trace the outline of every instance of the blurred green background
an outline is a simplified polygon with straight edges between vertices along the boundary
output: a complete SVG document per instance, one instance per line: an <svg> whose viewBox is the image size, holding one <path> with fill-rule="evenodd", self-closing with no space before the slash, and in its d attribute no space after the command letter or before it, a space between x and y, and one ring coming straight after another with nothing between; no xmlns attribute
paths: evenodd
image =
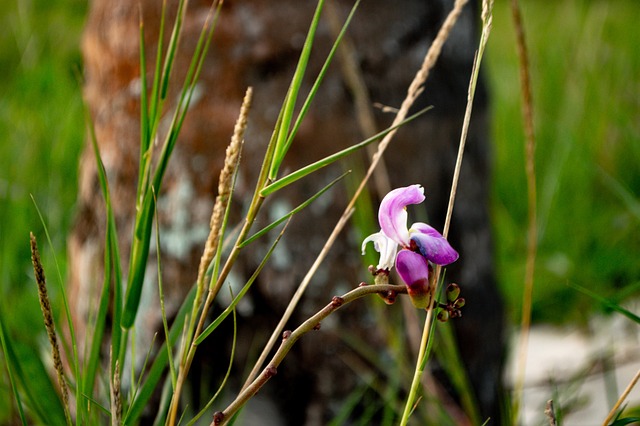
<svg viewBox="0 0 640 426"><path fill-rule="evenodd" d="M635 0L600 1L570 0L561 2L524 0L522 6L530 51L537 140L536 158L538 193L539 244L534 295L534 321L582 323L602 308L566 285L573 282L616 300L635 297L640 289L640 55L640 4ZM64 278L65 274L65 239L73 219L78 159L85 132L80 88L81 62L79 44L87 3L83 1L10 0L0 8L0 234L0 309L5 313L12 336L28 344L44 338L30 262L28 235L33 230L40 238L40 245L50 283L56 283L57 275L31 195L43 213ZM492 208L496 238L497 270L513 322L519 320L526 241L526 191L518 73L513 28L507 1L497 1L486 67L493 101L494 177ZM9 397L4 363L0 363L0 413L7 413ZM56 312L62 311L55 285L50 285Z"/></svg>

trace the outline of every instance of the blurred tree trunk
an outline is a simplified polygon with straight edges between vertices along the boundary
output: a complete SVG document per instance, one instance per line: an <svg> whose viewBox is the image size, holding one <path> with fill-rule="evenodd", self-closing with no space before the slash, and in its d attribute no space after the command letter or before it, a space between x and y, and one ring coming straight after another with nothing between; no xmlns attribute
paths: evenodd
<svg viewBox="0 0 640 426"><path fill-rule="evenodd" d="M158 206L164 286L168 312L173 314L195 279L217 185L217 178L246 86L254 86L255 93L241 166L242 174L234 202L248 202L259 165L293 72L316 2L295 0L279 1L276 8L267 0L239 1L226 1L198 87L159 196ZM133 225L139 144L140 73L138 44L139 18L141 10L146 33L148 78L151 82L160 16L159 1L93 0L83 42L85 65L85 97L93 119L102 157L108 172L125 271ZM493 272L491 230L487 208L490 176L487 96L481 84L476 101L451 231L450 240L462 259L447 270L447 281L459 282L467 302L462 319L455 321L460 347L484 415L499 419L498 401L503 352L502 307ZM466 99L467 87L478 33L475 4L467 5L417 106L435 105L434 111L399 132L385 158L391 187L420 183L425 187L427 211L420 212L422 218L442 230ZM324 425L358 382L358 375L346 367L348 359L367 364L343 342L344 335L358 336L378 351L385 351L379 326L371 321L371 306L364 304L339 313L340 319L323 325L321 332L304 338L260 397L274 408L274 423ZM398 107L433 38L453 3L449 0L402 0L392 5L383 0L363 1L349 32L355 61L372 102ZM251 353L263 343L342 212L345 198L344 190L336 190L294 220L271 266L263 274L247 302L240 306L242 315L235 387ZM69 243L72 305L81 337L102 285L105 212L92 151L88 145L82 157L77 222ZM338 65L334 64L284 166L291 170L364 139L351 90ZM344 235L314 282L290 328L324 305L331 295L353 288L365 276L357 240ZM156 253L153 245L137 324L145 326L135 336L141 357L161 323L158 310ZM196 0L190 2L169 99L174 99L187 67L210 4ZM265 207L273 219L286 209L295 206L341 172L333 167L283 193ZM227 351L201 349L200 379L215 384L226 365ZM319 30L308 75L310 80L316 75L334 38L325 13ZM266 251L260 245L247 252L233 278L241 286ZM393 117L373 109L377 131L387 126ZM336 4L341 23L352 4L342 0ZM168 11L175 14L176 1L169 1Z"/></svg>

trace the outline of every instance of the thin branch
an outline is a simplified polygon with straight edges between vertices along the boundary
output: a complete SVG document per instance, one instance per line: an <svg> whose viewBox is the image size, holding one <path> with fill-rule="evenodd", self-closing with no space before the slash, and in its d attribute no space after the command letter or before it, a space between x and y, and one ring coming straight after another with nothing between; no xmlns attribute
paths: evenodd
<svg viewBox="0 0 640 426"><path fill-rule="evenodd" d="M324 319L341 307L367 295L374 294L387 295L406 293L407 289L405 285L376 284L378 285L362 285L341 296L334 296L329 304L307 320L292 332L286 330L283 334L280 346L267 366L249 385L244 388L233 402L223 411L214 413L212 426L225 424L242 406L262 388L270 378L277 374L277 368L298 339L307 333L317 328Z"/></svg>

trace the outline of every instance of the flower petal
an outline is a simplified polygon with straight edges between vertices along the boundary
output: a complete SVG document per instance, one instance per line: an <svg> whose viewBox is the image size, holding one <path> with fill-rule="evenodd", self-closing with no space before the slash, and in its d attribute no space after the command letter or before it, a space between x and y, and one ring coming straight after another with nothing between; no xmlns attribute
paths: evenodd
<svg viewBox="0 0 640 426"><path fill-rule="evenodd" d="M402 250L397 254L396 261L396 270L408 288L408 293L414 305L419 308L426 308L429 304L430 289L429 288L429 268L427 260L421 254L408 250Z"/></svg>
<svg viewBox="0 0 640 426"><path fill-rule="evenodd" d="M438 265L447 265L456 261L459 256L456 250L454 250L446 239L436 230L428 224L418 222L412 225L410 232L410 239L415 242L419 249L421 254L428 260Z"/></svg>
<svg viewBox="0 0 640 426"><path fill-rule="evenodd" d="M394 265L397 249L397 243L388 237L381 231L368 236L362 243L362 253L364 256L365 252L366 244L373 241L375 250L380 253L380 260L377 269L385 269L390 270Z"/></svg>
<svg viewBox="0 0 640 426"><path fill-rule="evenodd" d="M383 233L400 245L408 247L410 243L409 234L407 227L407 217L406 206L412 204L419 204L425 200L424 189L419 185L415 184L407 187L399 188L390 191L383 199L380 206L378 218Z"/></svg>

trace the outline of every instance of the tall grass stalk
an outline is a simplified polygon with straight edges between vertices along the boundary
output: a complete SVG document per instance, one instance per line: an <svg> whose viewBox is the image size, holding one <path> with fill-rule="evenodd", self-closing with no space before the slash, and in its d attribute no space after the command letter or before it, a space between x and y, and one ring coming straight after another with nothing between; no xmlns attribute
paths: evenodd
<svg viewBox="0 0 640 426"><path fill-rule="evenodd" d="M224 165L220 173L218 192L218 196L212 212L210 233L205 245L204 252L201 259L196 286L196 292L188 326L183 337L182 355L170 408L169 424L175 424L182 388L191 364L197 346L194 339L201 333L211 303L217 292L211 297L213 293L210 288L209 295L203 305L202 299L205 288L205 282L206 272L215 255L219 252L226 225L224 217L228 217L229 207L234 184L240 160L240 156L244 140L244 134L247 124L248 116L252 98L252 89L248 88L246 93L230 144L227 150ZM211 278L211 283L216 282L223 283L213 274ZM196 320L200 311L200 318L196 326Z"/></svg>
<svg viewBox="0 0 640 426"><path fill-rule="evenodd" d="M35 278L38 288L38 296L43 316L45 326L50 344L54 367L57 377L62 397L62 401L68 426L72 424L69 403L69 393L59 348L57 333L55 329L54 316L49 299L44 271L41 261L37 246L36 238L31 232L30 237L31 255Z"/></svg>
<svg viewBox="0 0 640 426"><path fill-rule="evenodd" d="M442 235L447 238L451 221L457 188L472 110L475 91L478 79L480 66L492 25L492 14L493 0L484 0L482 4L482 30L481 37L471 73L466 109L456 162L444 227ZM410 390L400 424L403 426L407 424L415 402L428 355L427 347L429 343L431 327L433 316L435 297L442 268L437 264L433 277L430 278L432 291L430 306L428 307L415 370ZM448 35L460 14L465 2L457 1L439 33L438 38L443 34Z"/></svg>
<svg viewBox="0 0 640 426"><path fill-rule="evenodd" d="M527 247L520 337L517 362L518 362L515 389L513 413L514 424L518 422L520 407L522 401L525 376L529 335L530 335L536 252L537 254L537 206L535 160L535 142L532 95L527 46L523 21L518 0L511 0L512 17L516 34L516 43L518 54L521 87L522 109L525 137L525 166L527 186Z"/></svg>

